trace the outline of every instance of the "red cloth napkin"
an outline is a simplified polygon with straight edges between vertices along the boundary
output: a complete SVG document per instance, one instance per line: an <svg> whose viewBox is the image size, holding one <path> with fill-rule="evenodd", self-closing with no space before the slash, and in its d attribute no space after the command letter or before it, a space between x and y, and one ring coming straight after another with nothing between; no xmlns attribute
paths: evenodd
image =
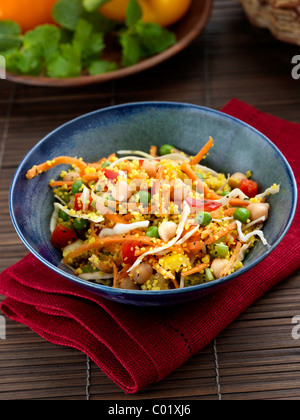
<svg viewBox="0 0 300 420"><path fill-rule="evenodd" d="M41 336L55 344L73 347L85 353L121 388L127 393L135 393L149 385L161 380L206 346L250 305L276 284L290 275L300 267L300 212L298 207L296 217L290 230L279 246L263 262L216 293L186 305L164 308L138 308L126 306L97 297L64 279L45 267L33 255L28 255L18 263L4 271L0 276L0 292L7 297L2 304L1 309L9 318L26 325ZM284 121L273 116L265 114L250 106L237 100L232 100L225 107L223 111L247 122L265 134L280 148L291 164L298 181L300 180L300 150L297 146L300 140L300 125Z"/></svg>

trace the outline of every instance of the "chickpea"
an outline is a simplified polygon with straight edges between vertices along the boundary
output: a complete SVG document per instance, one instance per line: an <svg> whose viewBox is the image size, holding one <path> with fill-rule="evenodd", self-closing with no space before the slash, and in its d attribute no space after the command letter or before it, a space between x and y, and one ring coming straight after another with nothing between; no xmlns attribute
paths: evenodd
<svg viewBox="0 0 300 420"><path fill-rule="evenodd" d="M153 160L144 160L142 167L146 172L150 178L155 178L157 170L157 162Z"/></svg>
<svg viewBox="0 0 300 420"><path fill-rule="evenodd" d="M119 181L113 189L111 194L114 199L115 200L119 202L123 202L128 200L132 194L132 191L130 191L129 187L126 181Z"/></svg>
<svg viewBox="0 0 300 420"><path fill-rule="evenodd" d="M172 188L171 195L171 200L173 200L175 202L182 202L187 196L189 192L189 189L181 179L176 179L173 186L174 187L174 191Z"/></svg>
<svg viewBox="0 0 300 420"><path fill-rule="evenodd" d="M119 288L123 289L132 290L139 290L139 288L134 282L134 280L128 277L125 277L120 283Z"/></svg>
<svg viewBox="0 0 300 420"><path fill-rule="evenodd" d="M228 181L229 186L233 188L233 189L238 188L240 184L243 179L247 179L246 175L242 173L238 172L237 172L230 177Z"/></svg>
<svg viewBox="0 0 300 420"><path fill-rule="evenodd" d="M176 223L172 222L164 221L159 227L159 228L158 232L160 237L164 242L167 242L176 236L177 227Z"/></svg>
<svg viewBox="0 0 300 420"><path fill-rule="evenodd" d="M249 210L250 214L250 218L252 221L258 219L262 217L265 217L265 221L268 217L269 211L269 207L270 207L268 203L252 203L246 208Z"/></svg>
<svg viewBox="0 0 300 420"><path fill-rule="evenodd" d="M79 178L80 176L80 174L76 172L68 172L70 173L66 173L68 174L64 176L63 181L66 182L71 182Z"/></svg>
<svg viewBox="0 0 300 420"><path fill-rule="evenodd" d="M131 271L130 276L136 283L140 284L144 284L153 274L153 270L151 265L147 263L140 263L136 268Z"/></svg>
<svg viewBox="0 0 300 420"><path fill-rule="evenodd" d="M217 259L214 259L211 265L211 269L215 278L217 279L220 278L220 275L222 271L225 267L227 265L228 261L227 259L215 258Z"/></svg>

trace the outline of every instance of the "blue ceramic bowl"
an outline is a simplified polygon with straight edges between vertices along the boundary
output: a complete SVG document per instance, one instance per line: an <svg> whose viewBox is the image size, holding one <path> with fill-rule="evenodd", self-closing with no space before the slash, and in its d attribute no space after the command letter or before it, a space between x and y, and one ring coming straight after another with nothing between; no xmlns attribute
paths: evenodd
<svg viewBox="0 0 300 420"><path fill-rule="evenodd" d="M78 118L60 127L41 140L23 159L12 181L9 200L11 216L15 228L21 239L32 254L48 267L60 275L82 287L105 298L126 304L146 306L157 306L187 302L216 291L260 262L278 245L288 231L295 213L297 198L296 184L291 168L282 154L264 135L241 121L211 109L182 103L149 102L126 104L96 111ZM264 227L264 233L271 247L266 249L259 241L248 255L241 270L220 280L184 289L165 291L135 291L116 289L84 281L76 277L66 268L61 266L61 254L51 246L49 224L53 208L53 195L47 183L59 175L63 167L57 167L29 181L25 178L26 171L34 165L61 155L67 155L81 157L86 161L93 161L122 149L138 149L148 152L151 144L159 145L170 143L190 154L196 154L208 137L213 136L215 145L206 161L206 165L220 172L228 173L252 171L262 191L275 183L282 185L280 194L271 196L269 200L271 207L270 215Z"/></svg>

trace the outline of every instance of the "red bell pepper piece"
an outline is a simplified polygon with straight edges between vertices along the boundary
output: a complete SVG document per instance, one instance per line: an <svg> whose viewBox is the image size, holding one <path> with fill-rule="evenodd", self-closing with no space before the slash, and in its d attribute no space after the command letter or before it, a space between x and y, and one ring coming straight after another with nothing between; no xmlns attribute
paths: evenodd
<svg viewBox="0 0 300 420"><path fill-rule="evenodd" d="M187 204L195 211L193 212L201 211L210 212L214 211L218 209L223 205L214 201L204 200L187 197L186 200Z"/></svg>
<svg viewBox="0 0 300 420"><path fill-rule="evenodd" d="M102 170L107 179L114 181L116 181L119 175L119 173L110 169L106 168L103 168Z"/></svg>
<svg viewBox="0 0 300 420"><path fill-rule="evenodd" d="M138 257L135 256L135 253L136 247L138 244L137 242L133 241L127 241L129 242L124 242L122 246L122 258L124 263L126 264L130 264L130 265L134 264Z"/></svg>
<svg viewBox="0 0 300 420"><path fill-rule="evenodd" d="M82 193L76 193L75 196L74 210L77 211L79 211L83 209L83 204L81 199ZM89 196L89 202L86 209L87 210L89 209L91 204L93 200L91 196Z"/></svg>

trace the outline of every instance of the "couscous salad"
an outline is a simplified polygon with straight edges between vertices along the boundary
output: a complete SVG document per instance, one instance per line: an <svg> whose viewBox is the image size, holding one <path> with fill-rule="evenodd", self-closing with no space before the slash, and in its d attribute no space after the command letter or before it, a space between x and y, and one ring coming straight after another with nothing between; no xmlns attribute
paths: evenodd
<svg viewBox="0 0 300 420"><path fill-rule="evenodd" d="M171 145L151 146L149 153L135 150L121 150L96 162L86 163L80 158L61 156L35 166L26 173L28 180L60 164L65 165L58 181L54 179L50 182L55 200L50 226L52 245L62 251L62 261L80 278L116 288L146 291L165 290L193 286L224 277L240 269L246 255L258 239L268 246L262 230L269 213L268 195L279 193L280 187L275 184L259 195L257 182L253 181L251 172L230 174L218 173L202 164L214 144L211 137L196 156L189 156Z"/></svg>

